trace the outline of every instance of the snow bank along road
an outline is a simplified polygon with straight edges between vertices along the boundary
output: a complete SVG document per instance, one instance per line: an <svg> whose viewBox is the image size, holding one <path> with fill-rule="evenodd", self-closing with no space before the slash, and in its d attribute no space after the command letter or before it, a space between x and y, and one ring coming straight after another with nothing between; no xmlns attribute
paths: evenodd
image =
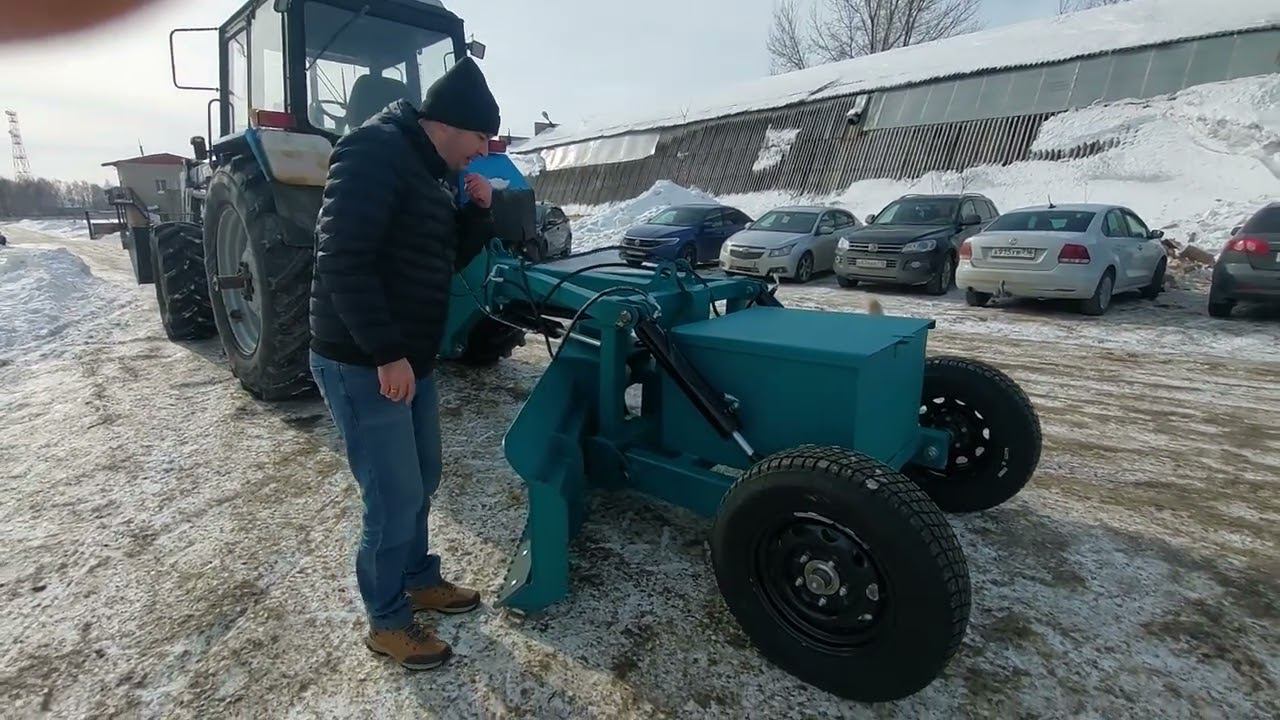
<svg viewBox="0 0 1280 720"><path fill-rule="evenodd" d="M574 553L572 599L523 623L491 609L441 621L441 632L460 653L446 670L410 676L369 655L358 642L364 624L351 570L359 523L358 499L323 407L316 399L270 406L251 400L227 374L215 342L174 345L160 332L150 289L128 285L126 261L115 240L62 239L6 229L16 246L0 252L0 381L0 716L195 716L571 717L1275 717L1280 711L1280 574L1276 528L1280 513L1280 390L1276 384L1280 327L1272 317L1209 323L1198 296L1175 290L1153 311L1143 300L1119 301L1112 314L1093 320L1048 308L969 309L955 296L933 299L886 291L879 295L889 312L938 316L931 349L994 361L1020 381L1036 401L1045 429L1045 458L1029 489L999 510L953 519L971 566L975 604L968 638L943 677L910 700L874 708L838 701L769 666L748 646L717 594L705 550L706 525L681 512L631 496L599 497ZM533 343L496 369L477 373L447 366L440 371L447 470L434 515L433 537L453 578L492 591L500 582L524 520L524 488L500 458L499 439L547 362L541 345ZM827 285L783 290L787 303L859 311L868 295ZM53 320L36 343L12 337L29 305Z"/></svg>

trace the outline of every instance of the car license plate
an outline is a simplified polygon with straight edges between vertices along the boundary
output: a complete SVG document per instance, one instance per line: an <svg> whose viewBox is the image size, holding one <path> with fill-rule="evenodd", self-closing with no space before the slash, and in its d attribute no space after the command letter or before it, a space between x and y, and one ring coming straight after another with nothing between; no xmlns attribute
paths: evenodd
<svg viewBox="0 0 1280 720"><path fill-rule="evenodd" d="M852 262L858 267L883 269L887 267L887 261L883 260L865 259L856 259Z"/></svg>
<svg viewBox="0 0 1280 720"><path fill-rule="evenodd" d="M1033 259L1036 253L1034 248L1020 248L1014 247L1012 248L992 248L990 257L999 258Z"/></svg>

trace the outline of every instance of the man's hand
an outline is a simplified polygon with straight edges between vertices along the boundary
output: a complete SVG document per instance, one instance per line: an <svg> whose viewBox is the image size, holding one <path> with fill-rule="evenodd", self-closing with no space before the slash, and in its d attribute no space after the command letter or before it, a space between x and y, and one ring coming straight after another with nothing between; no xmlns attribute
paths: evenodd
<svg viewBox="0 0 1280 720"><path fill-rule="evenodd" d="M490 208L492 200L492 187L488 179L476 173L468 173L464 179L464 188L471 200L478 206L485 209Z"/></svg>
<svg viewBox="0 0 1280 720"><path fill-rule="evenodd" d="M402 401L409 405L412 401L416 390L416 379L413 369L408 360L403 358L377 368L381 394L394 402Z"/></svg>

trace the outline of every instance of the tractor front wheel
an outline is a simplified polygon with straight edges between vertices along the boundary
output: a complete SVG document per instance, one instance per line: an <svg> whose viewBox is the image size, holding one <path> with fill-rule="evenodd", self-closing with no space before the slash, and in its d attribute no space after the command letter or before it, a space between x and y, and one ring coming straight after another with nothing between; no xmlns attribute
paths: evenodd
<svg viewBox="0 0 1280 720"><path fill-rule="evenodd" d="M232 372L249 392L263 401L284 400L312 389L308 366L309 324L309 303L314 247L300 236L312 230L302 228L278 214L268 182L254 158L241 156L218 168L209 182L204 227L204 257L214 316Z"/></svg>
<svg viewBox="0 0 1280 720"><path fill-rule="evenodd" d="M995 507L1016 495L1028 482L1039 461L1042 443L1040 422L1031 401L1014 381L998 369L983 363L958 357L938 356L926 361L919 421L921 426L948 431L951 440L946 468L941 470L910 465L903 470L946 512L972 512Z"/></svg>
<svg viewBox="0 0 1280 720"><path fill-rule="evenodd" d="M151 239L151 256L155 291L162 324L168 338L175 341L196 340L212 337L216 332L204 266L202 231L200 226L190 222L172 222L155 226Z"/></svg>
<svg viewBox="0 0 1280 720"><path fill-rule="evenodd" d="M719 588L735 620L766 658L802 680L840 696L865 702L890 701L911 695L934 680L956 651L966 630L970 604L969 576L963 552L948 522L930 498L909 479L872 458L840 448L805 446L768 457L745 472L723 499L711 536L712 560Z"/></svg>

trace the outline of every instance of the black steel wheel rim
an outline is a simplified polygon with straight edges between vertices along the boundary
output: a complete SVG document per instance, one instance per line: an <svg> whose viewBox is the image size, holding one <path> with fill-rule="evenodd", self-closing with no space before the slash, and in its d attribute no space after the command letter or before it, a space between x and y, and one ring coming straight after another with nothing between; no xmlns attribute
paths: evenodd
<svg viewBox="0 0 1280 720"><path fill-rule="evenodd" d="M866 644L873 638L887 612L890 599L885 578L868 548L853 532L826 517L812 513L796 513L778 521L761 533L754 550L755 571L759 580L756 587L765 608L782 630L801 642L833 654L847 654Z"/></svg>
<svg viewBox="0 0 1280 720"><path fill-rule="evenodd" d="M924 469L931 474L949 477L959 474L973 472L986 466L995 455L995 437L989 421L975 406L951 395L931 393L922 403L919 414L920 426L947 431L951 436L946 470Z"/></svg>

